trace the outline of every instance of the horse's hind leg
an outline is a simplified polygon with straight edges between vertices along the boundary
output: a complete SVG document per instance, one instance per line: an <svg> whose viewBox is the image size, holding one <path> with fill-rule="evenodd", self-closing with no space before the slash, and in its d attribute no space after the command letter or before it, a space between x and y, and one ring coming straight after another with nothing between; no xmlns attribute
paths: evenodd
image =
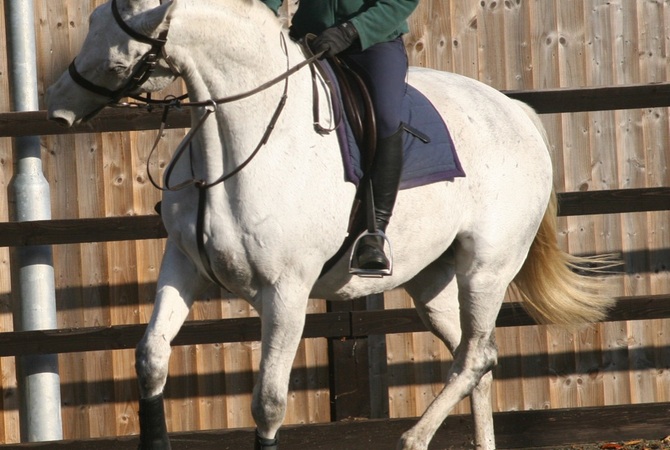
<svg viewBox="0 0 670 450"><path fill-rule="evenodd" d="M136 369L138 377L140 393L140 450L166 450L170 449L165 420L163 405L163 390L167 379L169 358L171 351L170 343L178 332L187 316L193 300L208 284L199 274L191 262L168 240L159 276L156 299L152 315L144 335L136 349Z"/></svg>
<svg viewBox="0 0 670 450"><path fill-rule="evenodd" d="M404 434L397 448L404 450L424 450L450 411L461 399L470 394L475 426L475 441L478 449L493 450L495 446L490 392L492 380L491 369L497 359L493 333L495 321L505 290L494 280L487 281L488 276L480 275L461 281L460 290L453 281L456 277L454 265L449 258L445 256L428 267L407 284L406 288L414 300L420 315L430 330L444 341L454 355L454 362L449 372L446 386L413 428ZM464 325L462 332L459 325L461 321Z"/></svg>
<svg viewBox="0 0 670 450"><path fill-rule="evenodd" d="M254 299L254 306L260 314L262 326L262 339L260 369L258 379L254 388L252 404L252 414L257 426L255 450L274 450L278 448L277 433L284 419L286 408L290 372L303 331L309 291L301 286L306 283L285 282L277 281L275 285L262 288Z"/></svg>

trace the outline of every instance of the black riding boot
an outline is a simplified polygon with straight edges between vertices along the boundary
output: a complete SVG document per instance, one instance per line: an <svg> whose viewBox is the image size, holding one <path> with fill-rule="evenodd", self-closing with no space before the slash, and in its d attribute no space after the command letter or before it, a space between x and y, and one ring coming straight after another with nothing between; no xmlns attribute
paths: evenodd
<svg viewBox="0 0 670 450"><path fill-rule="evenodd" d="M171 446L169 440L165 420L163 398L163 394L158 395L147 399L140 399L139 417L140 421L140 442L138 450L170 450Z"/></svg>
<svg viewBox="0 0 670 450"><path fill-rule="evenodd" d="M404 130L401 126L395 133L388 137L379 140L371 169L371 177L376 224L377 230L384 232L390 220L396 199L403 165L403 134ZM385 270L390 268L390 261L384 253L384 239L378 235L369 235L363 237L359 243L356 254L358 264L358 268L368 270Z"/></svg>

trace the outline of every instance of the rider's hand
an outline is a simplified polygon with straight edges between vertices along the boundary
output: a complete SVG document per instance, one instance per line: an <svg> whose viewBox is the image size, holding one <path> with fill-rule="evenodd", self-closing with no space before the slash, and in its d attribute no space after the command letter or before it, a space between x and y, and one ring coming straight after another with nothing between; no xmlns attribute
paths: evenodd
<svg viewBox="0 0 670 450"><path fill-rule="evenodd" d="M347 22L336 26L328 28L321 33L313 42L311 46L314 54L318 54L323 51L326 53L321 57L332 57L350 47L358 38L358 33L355 27L349 22Z"/></svg>

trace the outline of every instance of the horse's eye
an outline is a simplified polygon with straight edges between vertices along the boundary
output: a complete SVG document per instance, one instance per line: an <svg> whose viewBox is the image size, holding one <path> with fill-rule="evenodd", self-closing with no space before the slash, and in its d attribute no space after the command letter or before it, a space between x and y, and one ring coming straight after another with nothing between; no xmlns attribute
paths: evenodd
<svg viewBox="0 0 670 450"><path fill-rule="evenodd" d="M111 73L122 74L126 72L128 68L128 66L122 64L116 63L110 63L107 70Z"/></svg>

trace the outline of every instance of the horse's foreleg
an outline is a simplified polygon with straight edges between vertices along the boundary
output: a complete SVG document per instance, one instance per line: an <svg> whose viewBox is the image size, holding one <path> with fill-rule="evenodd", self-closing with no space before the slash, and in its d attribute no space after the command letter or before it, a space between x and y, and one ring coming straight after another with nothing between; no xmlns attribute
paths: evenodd
<svg viewBox="0 0 670 450"><path fill-rule="evenodd" d="M262 340L259 378L254 388L252 404L252 414L257 426L255 450L273 450L277 448L277 433L285 417L290 371L301 338L304 325L307 301L309 293L305 290L288 290L275 287L269 287L261 290L254 300L254 306L260 313L262 325Z"/></svg>
<svg viewBox="0 0 670 450"><path fill-rule="evenodd" d="M455 354L455 359L449 371L445 387L428 408L417 424L403 435L398 445L400 450L426 450L431 439L451 410L461 400L472 393L473 413L475 417L477 448L484 450L491 450L495 448L492 423L490 411L490 378L487 374L496 362L497 350L494 341L494 331L495 319L504 294L504 288L490 288L499 284L495 278L483 276L475 276L466 283L459 283L460 321L462 325L462 337ZM434 329L440 329L433 313Z"/></svg>
<svg viewBox="0 0 670 450"><path fill-rule="evenodd" d="M206 285L205 280L199 275L191 262L168 240L159 276L156 299L152 315L144 335L136 349L136 367L140 391L140 409L139 413L140 423L140 450L170 450L165 419L163 401L163 391L167 378L169 358L171 351L170 343L178 332L187 316L194 298Z"/></svg>

